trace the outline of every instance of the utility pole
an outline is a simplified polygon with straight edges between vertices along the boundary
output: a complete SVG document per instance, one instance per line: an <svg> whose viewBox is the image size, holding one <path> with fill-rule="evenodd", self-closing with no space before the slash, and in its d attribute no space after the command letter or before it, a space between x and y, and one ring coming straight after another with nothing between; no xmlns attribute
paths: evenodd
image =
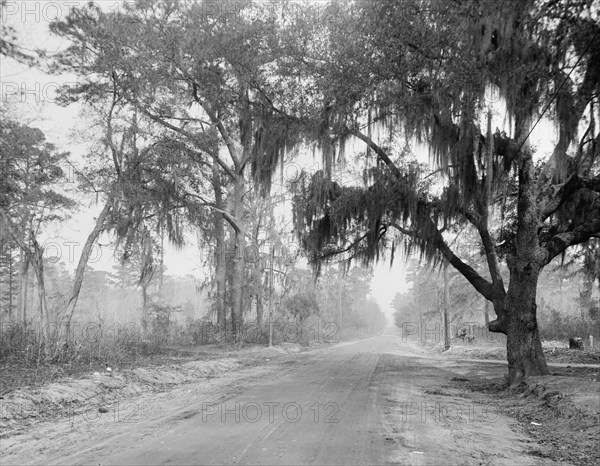
<svg viewBox="0 0 600 466"><path fill-rule="evenodd" d="M486 331L488 331L489 323L489 302L486 298L485 302L484 315L485 321L485 325Z"/></svg>
<svg viewBox="0 0 600 466"><path fill-rule="evenodd" d="M341 260L338 264L338 322L338 332L341 337L342 323L342 305L343 283L343 266Z"/></svg>
<svg viewBox="0 0 600 466"><path fill-rule="evenodd" d="M444 336L443 352L449 350L450 346L449 323L448 319L450 298L449 295L449 287L448 270L449 262L445 260L443 268L443 280L444 284L443 297L443 314Z"/></svg>

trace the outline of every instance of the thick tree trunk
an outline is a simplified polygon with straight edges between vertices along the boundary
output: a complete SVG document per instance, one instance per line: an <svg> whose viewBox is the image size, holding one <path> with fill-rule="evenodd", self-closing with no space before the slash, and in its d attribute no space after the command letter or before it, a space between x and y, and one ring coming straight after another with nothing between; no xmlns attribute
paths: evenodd
<svg viewBox="0 0 600 466"><path fill-rule="evenodd" d="M245 242L243 241L242 234L236 232L235 245L234 267L233 274L233 288L232 292L233 296L233 319L232 328L234 335L236 335L243 330L243 298L244 276L244 248Z"/></svg>
<svg viewBox="0 0 600 466"><path fill-rule="evenodd" d="M253 265L254 269L253 271L254 277L254 285L256 300L256 321L257 331L260 336L263 323L264 305L264 297L263 274L263 264L261 260L256 256L256 260Z"/></svg>
<svg viewBox="0 0 600 466"><path fill-rule="evenodd" d="M226 285L226 267L224 218L222 212L214 211L213 216L215 235L215 258L216 303L217 324L219 330L223 335L226 331L226 307L225 303ZM215 204L219 209L223 209L223 204L222 191L219 167L215 159L213 162L213 186L215 194Z"/></svg>
<svg viewBox="0 0 600 466"><path fill-rule="evenodd" d="M142 311L141 315L142 327L142 332L145 337L152 331L152 324L149 313L148 302L148 290L154 276L154 258L153 243L149 231L145 230L141 232L140 271L140 278L138 282L142 292Z"/></svg>
<svg viewBox="0 0 600 466"><path fill-rule="evenodd" d="M539 220L539 212L536 201L536 185L533 178L534 169L531 149L528 140L531 118L530 114L517 115L515 123L516 130L515 139L521 147L519 154L519 170L518 175L519 187L517 209L517 228L515 242L515 254L507 256L507 262L510 272L510 282L504 300L494 299L494 306L498 319L490 323L489 329L507 334L507 356L509 368L509 384L513 385L530 376L547 375L548 371L540 340L536 315L536 295L538 278L545 262L546 252L540 247L538 234Z"/></svg>
<svg viewBox="0 0 600 466"><path fill-rule="evenodd" d="M44 352L47 357L51 356L50 335L50 324L47 306L46 297L44 273L43 262L43 250L40 246L35 238L32 238L32 244L34 249L31 255L31 261L37 282L38 300L38 309L40 317L41 330L41 334L44 344Z"/></svg>
<svg viewBox="0 0 600 466"><path fill-rule="evenodd" d="M244 286L245 256L245 233L243 229L243 204L244 182L241 174L234 185L234 216L237 220L241 228L235 231L235 247L233 273L232 294L232 329L235 339L239 333L243 331L243 292Z"/></svg>
<svg viewBox="0 0 600 466"><path fill-rule="evenodd" d="M260 289L256 292L256 305L257 319L256 321L258 329L262 328L263 321L264 307L263 295L262 280L262 270L258 275L259 285Z"/></svg>
<svg viewBox="0 0 600 466"><path fill-rule="evenodd" d="M66 305L65 312L67 316L66 327L67 325L67 334L69 334L69 328L75 309L82 285L85 269L86 266L92 251L93 246L100 234L105 228L105 222L111 208L112 200L110 197L106 202L104 207L97 218L94 228L88 236L80 257L75 274L75 279L70 298Z"/></svg>
<svg viewBox="0 0 600 466"><path fill-rule="evenodd" d="M233 293L233 275L235 240L233 232L231 232L231 235L226 242L225 248L226 254L225 253L226 260L225 265L226 286L225 301L224 300L225 308L225 312L228 317L229 321L227 325L226 333L222 336L229 342L229 334L233 335L234 316Z"/></svg>
<svg viewBox="0 0 600 466"><path fill-rule="evenodd" d="M17 317L17 321L26 324L27 320L27 296L28 288L29 266L29 254L21 249L20 254L19 286L19 295Z"/></svg>
<svg viewBox="0 0 600 466"><path fill-rule="evenodd" d="M538 375L548 375L548 370L539 335L536 314L536 293L539 271L526 265L524 267L514 266L511 271L511 278L505 302L505 308L507 316L507 356L509 368L509 381L511 385L517 384L525 378Z"/></svg>
<svg viewBox="0 0 600 466"><path fill-rule="evenodd" d="M215 263L216 297L217 323L220 332L224 332L227 330L226 307L225 299L226 295L226 256L225 251L224 228L222 216L220 217L222 218L215 223L220 223L220 228L216 232L217 240L216 240Z"/></svg>

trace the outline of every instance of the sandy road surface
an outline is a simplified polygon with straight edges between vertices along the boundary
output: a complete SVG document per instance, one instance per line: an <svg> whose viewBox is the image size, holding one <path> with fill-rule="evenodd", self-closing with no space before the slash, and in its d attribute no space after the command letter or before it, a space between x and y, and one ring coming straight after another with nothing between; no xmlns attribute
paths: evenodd
<svg viewBox="0 0 600 466"><path fill-rule="evenodd" d="M129 405L92 429L76 424L48 425L20 438L11 439L11 444L2 449L1 465L26 462L41 464L438 464L554 464L526 453L541 446L511 428L515 421L487 405L484 398L472 393L439 389L453 377L478 374L486 376L501 374L505 369L495 364L444 361L420 357L395 335L385 335L353 343L347 343L306 354L273 366L257 368L226 377L220 384L197 390L182 387L166 394L156 395L137 401L145 403L145 409L131 409Z"/></svg>

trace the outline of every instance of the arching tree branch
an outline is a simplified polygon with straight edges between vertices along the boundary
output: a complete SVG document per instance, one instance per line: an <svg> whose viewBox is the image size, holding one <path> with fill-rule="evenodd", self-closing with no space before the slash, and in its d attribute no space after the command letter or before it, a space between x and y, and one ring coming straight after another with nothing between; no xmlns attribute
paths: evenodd
<svg viewBox="0 0 600 466"><path fill-rule="evenodd" d="M597 218L576 228L569 232L565 232L557 234L548 241L545 246L547 253L544 263L544 265L548 264L552 259L565 251L568 247L585 242L592 237L600 234L600 218Z"/></svg>

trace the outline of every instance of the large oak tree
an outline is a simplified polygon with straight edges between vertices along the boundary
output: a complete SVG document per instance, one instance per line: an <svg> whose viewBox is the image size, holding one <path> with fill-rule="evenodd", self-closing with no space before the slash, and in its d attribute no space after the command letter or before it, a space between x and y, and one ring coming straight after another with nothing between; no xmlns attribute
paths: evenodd
<svg viewBox="0 0 600 466"><path fill-rule="evenodd" d="M506 334L510 383L517 383L524 377L548 373L539 336L536 315L536 289L540 270L568 249L600 234L600 179L597 166L598 140L595 124L600 86L600 32L591 1L492 1L448 2L416 0L412 1L359 3L330 15L321 50L299 68L321 93L323 137L340 149L350 139L362 141L376 164L365 172L365 186L343 186L331 180L326 171L297 186L296 221L304 243L316 262L342 251L371 260L401 242L410 249L417 247L429 259L448 261L493 305L497 318L489 324L489 330ZM456 225L469 224L477 231L488 271L483 275L449 246L447 233ZM554 120L558 135L552 154L535 155L531 135L537 123L545 117ZM432 169L427 172L406 157L410 150L401 143L428 148ZM505 260L511 274L505 285L498 265ZM507 124L492 116L501 110ZM329 153L330 160L337 159L342 151Z"/></svg>

